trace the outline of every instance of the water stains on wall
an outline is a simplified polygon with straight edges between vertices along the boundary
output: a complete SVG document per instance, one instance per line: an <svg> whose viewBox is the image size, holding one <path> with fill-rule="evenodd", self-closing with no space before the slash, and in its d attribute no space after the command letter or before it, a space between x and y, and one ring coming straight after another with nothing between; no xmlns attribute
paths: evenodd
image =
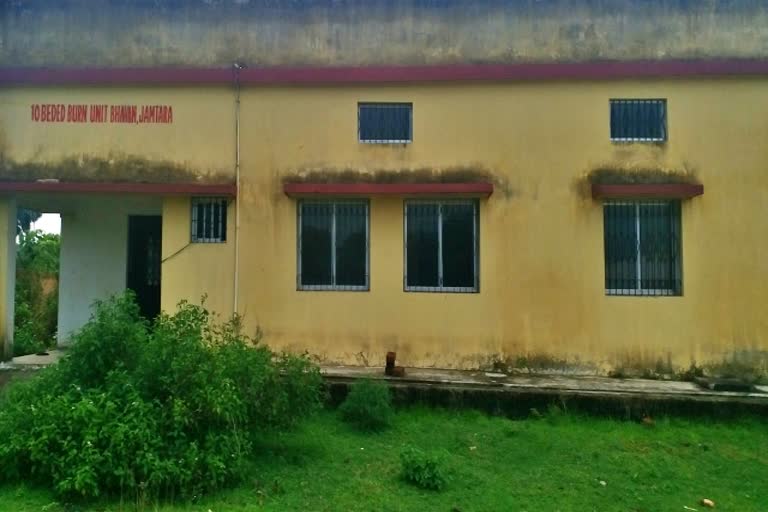
<svg viewBox="0 0 768 512"><path fill-rule="evenodd" d="M292 65L351 65L480 63L732 57L764 57L768 52L768 4L745 0L591 0L576 2L565 0L524 1L516 0L443 1L403 0L360 0L341 3L329 0L275 2L268 0L177 1L169 0L123 2L108 1L95 10L91 0L46 1L42 0L14 0L0 8L0 66L193 66L228 67L236 60L253 66Z"/></svg>
<svg viewBox="0 0 768 512"><path fill-rule="evenodd" d="M153 160L139 156L114 153L106 157L86 155L74 155L50 161L32 161L18 162L6 157L0 152L0 181L34 181L44 179L53 179L68 182L127 182L150 183L231 183L235 180L232 172L196 169L174 162L162 160Z"/></svg>

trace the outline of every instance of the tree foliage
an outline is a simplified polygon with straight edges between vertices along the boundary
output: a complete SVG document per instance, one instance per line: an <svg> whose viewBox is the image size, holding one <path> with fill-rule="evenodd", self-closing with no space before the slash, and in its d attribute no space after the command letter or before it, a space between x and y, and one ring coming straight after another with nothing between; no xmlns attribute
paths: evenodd
<svg viewBox="0 0 768 512"><path fill-rule="evenodd" d="M45 349L52 344L57 325L58 303L58 279L60 244L60 235L50 234L35 230L22 232L17 236L19 240L16 259L14 354L21 355L37 352Z"/></svg>

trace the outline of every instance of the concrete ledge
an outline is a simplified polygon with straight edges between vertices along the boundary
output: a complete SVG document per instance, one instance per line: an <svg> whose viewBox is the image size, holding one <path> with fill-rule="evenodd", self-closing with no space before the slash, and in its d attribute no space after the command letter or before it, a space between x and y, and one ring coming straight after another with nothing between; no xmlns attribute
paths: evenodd
<svg viewBox="0 0 768 512"><path fill-rule="evenodd" d="M238 79L240 83L254 85L294 85L465 82L581 80L618 80L622 79L745 76L768 76L768 59L691 59L687 60L646 60L567 62L541 62L502 64L471 64L391 66L287 67L280 66L247 68L239 72ZM236 80L232 69L227 67L211 68L148 67L140 68L110 67L92 68L0 67L0 86L27 85L165 85L173 84L194 85L231 84Z"/></svg>
<svg viewBox="0 0 768 512"><path fill-rule="evenodd" d="M597 199L612 198L670 198L687 199L704 194L704 187L700 184L592 184L592 197Z"/></svg>
<svg viewBox="0 0 768 512"><path fill-rule="evenodd" d="M287 183L283 185L284 193L290 197L312 196L316 195L325 196L360 196L383 195L412 196L428 196L432 195L443 196L447 195L488 197L493 193L494 187L492 183L472 183L467 183Z"/></svg>
<svg viewBox="0 0 768 512"><path fill-rule="evenodd" d="M627 418L641 418L646 415L702 415L712 417L725 417L744 414L765 414L768 410L768 390L758 387L756 392L747 393L710 391L689 382L628 379L588 376L532 375L512 375L467 371L407 368L404 378L385 377L383 368L323 367L322 372L331 390L332 402L342 401L350 384L363 377L386 381L391 386L397 403L422 403L439 406L473 408L514 417L529 416L533 408L543 413L553 403L568 410Z"/></svg>

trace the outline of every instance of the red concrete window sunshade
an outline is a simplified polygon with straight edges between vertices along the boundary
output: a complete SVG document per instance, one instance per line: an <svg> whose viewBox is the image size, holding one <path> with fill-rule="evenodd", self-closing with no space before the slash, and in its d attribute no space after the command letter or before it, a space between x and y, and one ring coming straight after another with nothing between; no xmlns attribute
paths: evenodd
<svg viewBox="0 0 768 512"><path fill-rule="evenodd" d="M651 198L686 199L694 197L703 194L705 188L700 184L677 183L673 184L591 184L592 197L596 199L610 199L629 198L636 199Z"/></svg>
<svg viewBox="0 0 768 512"><path fill-rule="evenodd" d="M483 197L488 197L493 193L494 187L492 183L476 182L466 183L286 183L283 187L284 193L290 197L312 195L343 196L396 195L453 195Z"/></svg>

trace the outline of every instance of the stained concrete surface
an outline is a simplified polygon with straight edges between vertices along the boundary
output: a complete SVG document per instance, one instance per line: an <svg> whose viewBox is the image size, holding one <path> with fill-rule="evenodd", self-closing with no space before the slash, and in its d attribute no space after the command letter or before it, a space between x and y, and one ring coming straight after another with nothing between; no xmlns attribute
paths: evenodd
<svg viewBox="0 0 768 512"><path fill-rule="evenodd" d="M505 391L511 394L540 393L549 393L561 396L618 398L641 398L659 400L686 400L702 402L737 402L768 407L768 386L759 386L752 392L721 392L705 389L691 382L638 379L623 379L595 376L577 376L518 374L510 375L479 371L412 368L406 368L404 378L385 377L383 367L326 366L321 369L324 376L329 381L352 381L364 378L381 379L397 385L428 385L459 389L483 389Z"/></svg>
<svg viewBox="0 0 768 512"><path fill-rule="evenodd" d="M635 398L675 402L686 401L714 404L723 403L737 403L768 409L768 386L756 386L752 392L733 392L711 391L691 382L638 379L623 379L595 376L569 376L549 374L515 374L511 375L490 372L428 368L405 368L405 377L387 377L382 367L338 366L321 366L321 373L328 383L350 383L360 379L377 379L402 387L430 387L478 392L489 391L513 395L542 394L563 397L577 397L615 399L631 399ZM56 363L65 353L61 350L50 350L47 355L28 355L14 358L11 363L0 363L0 386L9 380L9 376L17 372L26 372Z"/></svg>
<svg viewBox="0 0 768 512"><path fill-rule="evenodd" d="M253 66L296 65L339 65L489 63L623 59L663 59L728 57L753 58L768 55L768 6L765 1L745 0L527 0L426 1L420 0L367 0L363 1L303 0L277 2L269 0L160 0L127 2L83 0L7 0L0 3L0 66L205 66L230 67L235 60Z"/></svg>
<svg viewBox="0 0 768 512"><path fill-rule="evenodd" d="M11 365L18 368L41 367L45 367L58 362L65 352L57 349L47 351L45 354L32 354L16 357L13 358Z"/></svg>

